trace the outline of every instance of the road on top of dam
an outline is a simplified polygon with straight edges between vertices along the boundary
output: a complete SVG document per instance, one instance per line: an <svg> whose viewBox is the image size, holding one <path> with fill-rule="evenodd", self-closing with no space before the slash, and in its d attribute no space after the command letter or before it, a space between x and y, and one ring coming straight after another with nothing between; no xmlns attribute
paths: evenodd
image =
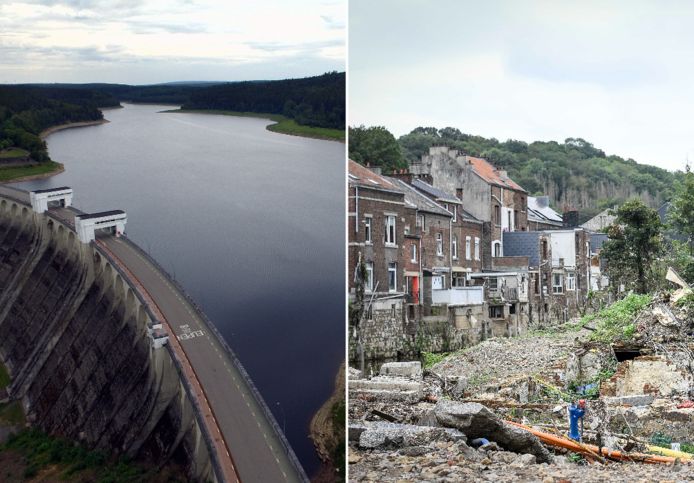
<svg viewBox="0 0 694 483"><path fill-rule="evenodd" d="M127 268L137 279L157 305L184 349L186 355L201 385L231 454L241 481L245 483L258 482L297 482L305 480L292 463L272 425L237 366L193 306L161 270L144 257L129 241L110 236L98 238ZM28 192L18 191L12 188L0 186L0 192L29 204ZM64 208L50 209L50 212L67 221L73 227L75 212Z"/></svg>

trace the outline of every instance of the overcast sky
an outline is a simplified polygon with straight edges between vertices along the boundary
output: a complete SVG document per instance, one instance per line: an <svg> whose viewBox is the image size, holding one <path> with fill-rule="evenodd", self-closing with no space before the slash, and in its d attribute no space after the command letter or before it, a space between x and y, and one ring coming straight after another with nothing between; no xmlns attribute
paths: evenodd
<svg viewBox="0 0 694 483"><path fill-rule="evenodd" d="M71 0L0 0L0 83L55 82L112 82L138 84L186 80L232 80L277 79L321 74L330 70L345 70L346 0Z"/></svg>
<svg viewBox="0 0 694 483"><path fill-rule="evenodd" d="M694 162L694 2L677 1L502 1L420 0L349 0L349 125L384 125L398 137L418 126L457 127L463 132L501 139L562 141L568 137L582 137L607 152L672 170L683 169L687 156Z"/></svg>

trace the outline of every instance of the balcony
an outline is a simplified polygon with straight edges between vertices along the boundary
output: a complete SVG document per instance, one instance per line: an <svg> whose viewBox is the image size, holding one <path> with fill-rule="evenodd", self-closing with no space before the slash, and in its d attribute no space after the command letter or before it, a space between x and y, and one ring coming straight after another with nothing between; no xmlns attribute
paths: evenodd
<svg viewBox="0 0 694 483"><path fill-rule="evenodd" d="M481 285L474 287L459 287L446 290L432 290L432 303L435 305L479 305L484 303L484 289Z"/></svg>

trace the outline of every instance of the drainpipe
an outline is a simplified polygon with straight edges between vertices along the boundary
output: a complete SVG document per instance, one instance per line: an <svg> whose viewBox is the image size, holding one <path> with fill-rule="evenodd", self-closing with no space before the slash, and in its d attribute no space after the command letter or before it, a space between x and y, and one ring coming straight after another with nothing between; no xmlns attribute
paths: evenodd
<svg viewBox="0 0 694 483"><path fill-rule="evenodd" d="M449 274L450 272L449 281L450 286L449 289L453 288L452 287L452 278L453 274L452 270L453 266L452 251L452 236L453 238L452 229L452 218L449 218Z"/></svg>
<svg viewBox="0 0 694 483"><path fill-rule="evenodd" d="M358 186L355 186L355 233L358 233L359 221L359 214L358 216L359 210L359 206L358 208L359 203ZM373 231L373 226L372 229Z"/></svg>

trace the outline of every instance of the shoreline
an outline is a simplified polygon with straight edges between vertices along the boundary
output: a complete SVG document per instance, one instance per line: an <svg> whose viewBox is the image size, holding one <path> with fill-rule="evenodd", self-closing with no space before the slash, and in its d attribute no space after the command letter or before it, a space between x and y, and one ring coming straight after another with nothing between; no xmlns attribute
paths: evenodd
<svg viewBox="0 0 694 483"><path fill-rule="evenodd" d="M104 119L100 119L102 120L88 121L68 123L50 127L44 130L39 133L39 138L44 141L46 137L56 132L68 129L98 125L99 125L111 122L105 119Z"/></svg>
<svg viewBox="0 0 694 483"><path fill-rule="evenodd" d="M336 444L339 444L340 435L335 434L337 429L333 424L333 407L337 404L342 401L346 402L345 387L346 367L346 363L342 361L335 378L335 384L333 393L330 396L314 415L311 420L310 425L309 437L313 442L316 451L321 461L320 467L312 479L315 482L326 482L333 481L336 470L335 461L333 461L333 452Z"/></svg>
<svg viewBox="0 0 694 483"><path fill-rule="evenodd" d="M25 176L17 178L12 179L7 181L0 181L0 185L16 183L36 180L48 178L62 173L66 170L62 163L54 162L57 166L55 170L49 172L38 174Z"/></svg>
<svg viewBox="0 0 694 483"><path fill-rule="evenodd" d="M343 144L346 142L345 138L339 139L317 133L313 134L307 133L299 133L288 131L284 131L281 127L283 122L296 122L291 119L285 117L279 114L227 111L223 110L189 109L180 109L176 109L159 111L158 113L183 113L194 114L221 115L237 117L246 117L262 119L272 121L265 128L266 130L274 133L320 140L337 142ZM322 129L320 128L311 128L314 129ZM339 131L337 128L335 131Z"/></svg>

